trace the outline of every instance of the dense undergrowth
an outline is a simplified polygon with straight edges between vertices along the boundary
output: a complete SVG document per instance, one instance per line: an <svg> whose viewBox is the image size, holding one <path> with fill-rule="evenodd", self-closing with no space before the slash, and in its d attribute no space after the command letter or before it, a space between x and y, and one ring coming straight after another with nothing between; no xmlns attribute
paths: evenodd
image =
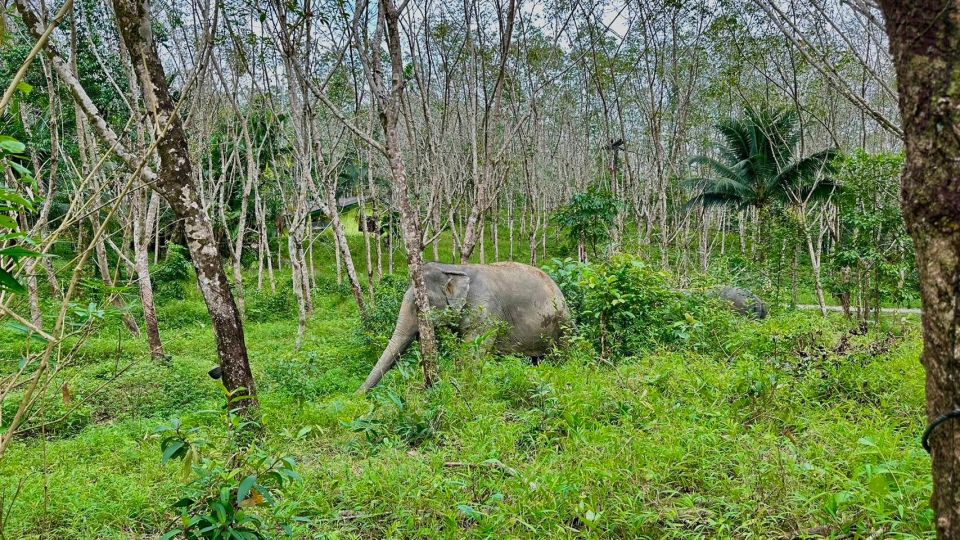
<svg viewBox="0 0 960 540"><path fill-rule="evenodd" d="M758 322L739 318L713 301L673 291L669 277L635 260L621 257L605 265L582 266L558 260L548 265L575 308L578 332L566 345L534 366L525 358L484 356L478 348L443 334L442 384L424 391L413 350L369 397L354 394L389 335L406 280L392 277L381 284L378 303L366 325L360 323L349 293L328 276L319 279L315 309L303 349L295 352L296 305L282 279L277 292L246 290L247 337L262 406L256 447L269 455L290 457L300 479L287 485L271 509L247 509L262 520L266 537L323 538L594 537L649 538L931 537L929 460L917 441L923 428L923 373L918 361L920 342L917 321L890 319L863 329L837 317L775 309L769 319ZM74 366L63 371L58 391L46 397L40 422L64 418L24 436L0 463L8 538L157 538L178 524L178 511L170 507L191 489L190 471L174 458L163 464L155 430L175 419L208 442L196 456L214 463L228 454L222 417L223 389L205 375L216 359L208 318L193 286L165 290L159 313L170 364L152 362L144 342L131 340L110 320L82 345ZM24 345L23 336L5 328L0 331L0 363L15 363ZM6 419L16 400L4 404Z"/></svg>

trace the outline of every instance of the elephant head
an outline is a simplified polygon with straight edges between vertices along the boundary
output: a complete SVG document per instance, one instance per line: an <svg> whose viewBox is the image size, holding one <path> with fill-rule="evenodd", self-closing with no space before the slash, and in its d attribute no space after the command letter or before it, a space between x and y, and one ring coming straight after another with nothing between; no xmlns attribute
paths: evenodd
<svg viewBox="0 0 960 540"><path fill-rule="evenodd" d="M454 270L442 270L427 264L424 274L424 279L427 290L431 308L438 309L451 308L459 312L465 306L470 285L470 278L465 272Z"/></svg>
<svg viewBox="0 0 960 540"><path fill-rule="evenodd" d="M386 348L361 387L359 392L365 392L376 386L384 375L418 335L418 312L412 286L405 292L394 331ZM470 286L470 278L467 273L456 270L446 270L428 263L424 268L424 280L431 309L451 308L458 311L462 310L466 304Z"/></svg>

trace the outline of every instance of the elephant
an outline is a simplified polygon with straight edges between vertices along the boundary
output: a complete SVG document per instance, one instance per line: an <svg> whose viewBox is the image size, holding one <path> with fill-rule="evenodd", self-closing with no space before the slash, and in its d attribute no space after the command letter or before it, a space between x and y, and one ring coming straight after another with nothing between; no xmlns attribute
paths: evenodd
<svg viewBox="0 0 960 540"><path fill-rule="evenodd" d="M504 324L502 331L486 345L499 353L517 353L536 358L545 355L571 325L571 316L563 294L555 282L544 271L528 265L512 262L488 264L452 264L428 263L424 265L424 279L431 309L451 308L455 312L454 327L458 334L466 340L476 339L496 325ZM405 292L395 329L387 346L360 389L364 393L375 387L384 375L418 335L418 313L412 286Z"/></svg>
<svg viewBox="0 0 960 540"><path fill-rule="evenodd" d="M764 302L756 295L750 291L742 288L726 286L712 289L708 294L726 301L730 303L734 311L744 316L756 319L764 319L767 315L767 309Z"/></svg>

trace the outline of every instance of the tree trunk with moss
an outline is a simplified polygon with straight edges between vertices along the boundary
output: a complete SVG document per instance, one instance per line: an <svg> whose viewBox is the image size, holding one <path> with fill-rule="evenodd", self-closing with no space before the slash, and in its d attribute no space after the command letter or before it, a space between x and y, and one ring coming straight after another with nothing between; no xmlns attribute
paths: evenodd
<svg viewBox="0 0 960 540"><path fill-rule="evenodd" d="M960 145L960 0L880 0L898 79L899 103L906 143L906 161L902 181L903 214L915 247L921 292L924 347L921 360L926 370L927 419L932 422L945 413L960 409L960 279ZM960 420L954 419L941 424L930 436L934 489L931 503L936 513L936 528L939 539L960 539Z"/></svg>
<svg viewBox="0 0 960 540"><path fill-rule="evenodd" d="M135 0L115 0L113 4L119 30L138 76L145 107L158 130L160 167L154 187L166 200L178 218L183 221L188 246L201 290L210 315L215 335L224 385L236 398L244 394L250 398L235 402L239 406L244 407L254 403L255 387L249 363L241 317L225 274L221 258L219 254L211 220L204 210L199 193L194 183L188 145L181 121L176 112L165 74L156 49L148 3Z"/></svg>

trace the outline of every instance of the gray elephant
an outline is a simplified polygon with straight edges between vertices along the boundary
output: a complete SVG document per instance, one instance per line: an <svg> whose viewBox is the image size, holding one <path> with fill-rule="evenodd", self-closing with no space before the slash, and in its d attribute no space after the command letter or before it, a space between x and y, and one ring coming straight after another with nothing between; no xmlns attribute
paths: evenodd
<svg viewBox="0 0 960 540"><path fill-rule="evenodd" d="M518 263L507 262L487 265L468 264L460 265L429 263L424 266L424 277L431 309L451 308L458 314L456 324L458 334L467 340L475 339L496 325L504 324L504 328L489 346L500 353L518 353L533 357L544 356L571 324L570 313L563 295L556 283L544 272L534 267ZM371 390L418 335L417 310L412 286L404 296L395 329L385 350L361 387L360 392Z"/></svg>
<svg viewBox="0 0 960 540"><path fill-rule="evenodd" d="M748 290L741 288L726 286L712 289L709 294L726 301L730 303L734 311L744 316L756 319L764 319L767 315L767 309L763 301L756 295Z"/></svg>

